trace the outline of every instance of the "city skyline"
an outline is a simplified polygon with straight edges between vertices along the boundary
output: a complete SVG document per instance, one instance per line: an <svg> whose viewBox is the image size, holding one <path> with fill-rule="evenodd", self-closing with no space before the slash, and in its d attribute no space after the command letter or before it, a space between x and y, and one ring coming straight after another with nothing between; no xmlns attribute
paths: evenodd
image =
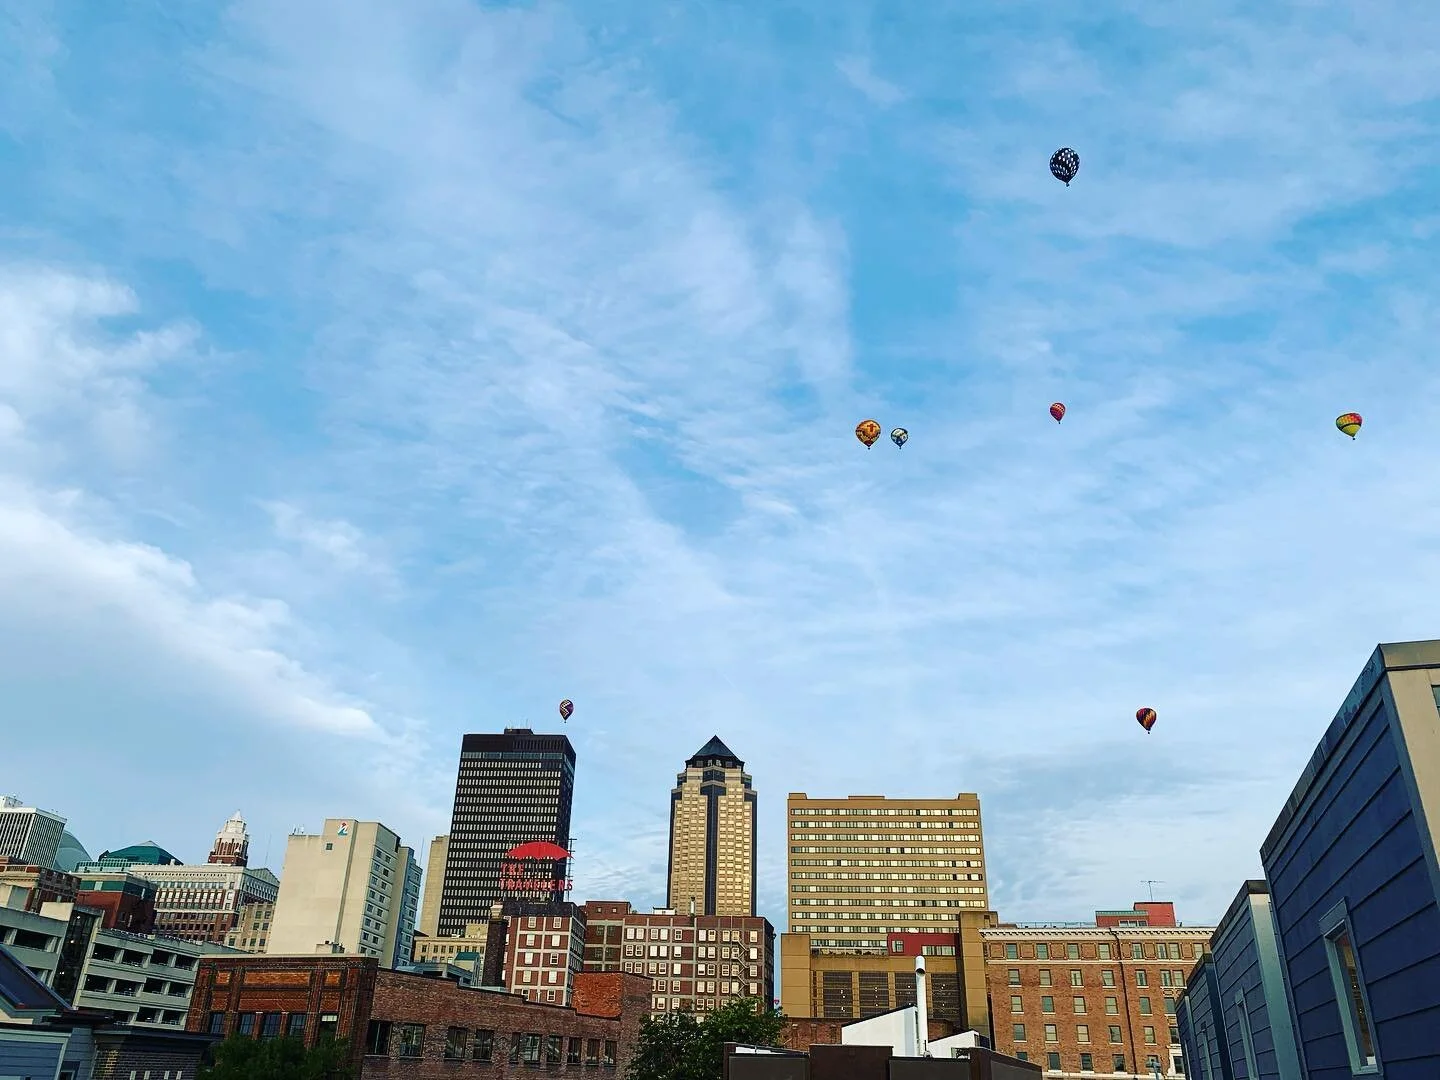
<svg viewBox="0 0 1440 1080"><path fill-rule="evenodd" d="M1009 919L1078 917L1157 878L1188 919L1213 920L1260 864L1255 847L1374 644L1432 637L1440 515L1428 481L1440 448L1435 365L1437 83L1433 23L1401 0L1375 0L1358 25L1326 6L1106 11L1070 0L1046 8L939 1L906 9L694 6L229 1L171 11L148 5L23 5L3 23L0 290L0 674L11 724L0 788L62 813L92 853L151 838L199 862L215 824L242 806L252 829L251 863L278 868L289 829L346 813L386 822L420 850L447 828L457 739L511 725L568 735L576 747L575 894L664 902L667 794L677 762L716 732L745 759L759 792L757 909L784 927L784 792L982 797L992 905ZM910 437L864 449L853 432L866 417ZM1068 189L1046 167L1062 145L1082 161ZM121 798L140 775L163 778L163 798ZM1365 417L1353 442L1333 422L1351 409Z"/></svg>

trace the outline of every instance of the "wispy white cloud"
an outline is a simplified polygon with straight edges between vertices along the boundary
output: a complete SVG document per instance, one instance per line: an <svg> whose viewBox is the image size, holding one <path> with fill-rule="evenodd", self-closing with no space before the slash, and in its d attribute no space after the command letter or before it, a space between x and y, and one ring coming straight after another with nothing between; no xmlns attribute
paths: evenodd
<svg viewBox="0 0 1440 1080"><path fill-rule="evenodd" d="M171 26L121 19L113 51L172 49L182 70L52 51L47 71L83 62L111 82L106 96L59 101L70 126L19 163L26 190L64 192L64 209L26 193L27 255L59 265L102 265L130 291L71 275L90 305L24 317L35 342L102 366L41 365L0 396L0 427L54 453L46 404L62 393L77 431L120 400L164 456L17 460L9 509L35 538L27 558L93 545L128 567L126 604L170 628L130 638L236 704L237 718L291 720L281 759L317 728L382 732L388 757L343 753L329 761L350 813L386 819L421 844L444 826L459 734L527 720L548 728L560 697L576 700L578 891L662 901L666 794L682 761L716 731L747 760L762 798L762 906L783 929L783 794L981 792L998 907L1011 918L1072 917L1129 900L1143 878L1164 879L1192 921L1220 914L1331 711L1375 642L1433 634L1414 598L1440 583L1427 478L1436 450L1427 180L1437 122L1432 25L1401 0L1371 6L1361 37L1308 8L1271 22L1215 4L1127 16L1062 4L1036 29L1027 10L924 9L872 37L845 28L783 38L763 16L608 14L603 31L583 6L500 10L438 2L415 6L242 3ZM96 620L103 592L70 560L68 621ZM860 449L851 431L865 415L911 430L908 446ZM836 55L844 77L879 105L902 100L876 70L904 83L905 109L837 108ZM126 720L153 731L190 709L187 689ZM340 809L276 793L270 827ZM1080 150L1083 172L1067 191L1044 167L1059 144ZM151 337L91 339L100 316L143 321ZM65 698L64 722L91 731L97 708ZM1355 444L1330 427L1350 407L1368 418ZM1146 703L1162 718L1148 739L1131 718ZM254 776L236 765L222 815ZM317 565L360 575L315 588ZM62 489L85 493L63 513L49 501Z"/></svg>

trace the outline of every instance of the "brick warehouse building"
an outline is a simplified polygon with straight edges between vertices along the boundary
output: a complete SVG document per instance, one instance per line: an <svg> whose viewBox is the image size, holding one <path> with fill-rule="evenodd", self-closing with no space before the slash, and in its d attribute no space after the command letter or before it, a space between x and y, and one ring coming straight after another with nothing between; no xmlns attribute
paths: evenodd
<svg viewBox="0 0 1440 1080"><path fill-rule="evenodd" d="M650 980L623 973L580 974L576 976L571 1007L530 1002L506 992L463 987L453 981L382 969L375 958L319 954L312 957L213 957L202 961L187 1020L187 1031L223 1036L300 1037L310 1046L326 1035L349 1040L358 1080L380 1077L425 1080L434 1077L495 1078L517 1076L537 1067L567 1075L624 1076L649 1007Z"/></svg>
<svg viewBox="0 0 1440 1080"><path fill-rule="evenodd" d="M1023 924L982 930L995 1051L1045 1066L1047 1076L1081 1077L1096 1074L1150 1078L1156 1063L1168 1078L1185 1075L1175 1013L1177 997L1183 990L1188 972L1208 946L1213 927L1182 927L1175 922L1173 904L1148 902L1123 912L1097 912L1095 924Z"/></svg>

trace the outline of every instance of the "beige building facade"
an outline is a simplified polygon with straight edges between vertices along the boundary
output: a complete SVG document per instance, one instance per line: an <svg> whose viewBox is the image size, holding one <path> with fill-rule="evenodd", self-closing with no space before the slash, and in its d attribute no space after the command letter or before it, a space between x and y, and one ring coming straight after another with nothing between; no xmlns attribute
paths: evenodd
<svg viewBox="0 0 1440 1080"><path fill-rule="evenodd" d="M432 938L438 935L439 918L449 846L449 835L440 835L432 839L426 866L420 917L418 927L419 932Z"/></svg>
<svg viewBox="0 0 1440 1080"><path fill-rule="evenodd" d="M419 880L409 872L414 865L413 851L401 844L398 835L380 823L328 818L319 834L294 833L289 838L267 949L269 955L311 955L330 952L376 957L384 968L409 963L414 925L404 926L404 913L418 907Z"/></svg>
<svg viewBox="0 0 1440 1080"><path fill-rule="evenodd" d="M756 872L757 795L741 760L715 735L688 761L671 794L670 839L667 910L690 911L692 904L697 914L707 916L756 917Z"/></svg>

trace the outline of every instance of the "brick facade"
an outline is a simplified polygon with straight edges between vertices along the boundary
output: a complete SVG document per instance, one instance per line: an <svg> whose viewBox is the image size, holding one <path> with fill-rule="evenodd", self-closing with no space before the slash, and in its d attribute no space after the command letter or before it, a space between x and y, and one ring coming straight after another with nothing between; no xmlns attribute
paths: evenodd
<svg viewBox="0 0 1440 1080"><path fill-rule="evenodd" d="M168 1075L177 1080L195 1080L203 1055L214 1040L206 1037L169 1032L147 1032L140 1029L102 1028L93 1032L94 1054L93 1080L128 1080L132 1075L158 1077Z"/></svg>
<svg viewBox="0 0 1440 1080"><path fill-rule="evenodd" d="M841 1029L847 1024L856 1021L815 1018L792 1018L786 1017L779 1039L780 1046L790 1050L809 1051L813 1045L836 1045L842 1042ZM957 1034L955 1025L945 1020L930 1018L928 1022L928 1039L933 1042Z"/></svg>
<svg viewBox="0 0 1440 1080"><path fill-rule="evenodd" d="M324 1030L350 1040L352 1059L361 1078L502 1077L536 1066L564 1074L622 1077L634 1050L649 1006L650 980L625 973L581 974L574 979L574 1005L566 1007L533 1002L500 991L465 988L451 981L379 969L375 959L327 955L312 957L205 958L201 964L186 1028L193 1032L298 1034L312 1046Z"/></svg>

